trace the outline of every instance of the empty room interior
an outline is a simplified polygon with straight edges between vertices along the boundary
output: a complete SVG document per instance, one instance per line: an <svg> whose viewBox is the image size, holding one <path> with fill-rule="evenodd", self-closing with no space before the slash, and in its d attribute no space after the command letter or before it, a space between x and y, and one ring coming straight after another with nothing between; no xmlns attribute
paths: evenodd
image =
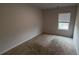
<svg viewBox="0 0 79 59"><path fill-rule="evenodd" d="M0 3L0 55L79 55L79 4L77 3Z"/></svg>

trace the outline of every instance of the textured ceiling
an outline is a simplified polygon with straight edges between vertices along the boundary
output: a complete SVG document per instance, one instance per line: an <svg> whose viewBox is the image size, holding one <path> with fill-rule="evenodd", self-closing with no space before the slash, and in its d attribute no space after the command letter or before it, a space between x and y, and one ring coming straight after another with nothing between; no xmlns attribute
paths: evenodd
<svg viewBox="0 0 79 59"><path fill-rule="evenodd" d="M44 9L55 8L58 6L59 7L71 6L78 5L75 3L31 3L30 5L37 7L41 9Z"/></svg>

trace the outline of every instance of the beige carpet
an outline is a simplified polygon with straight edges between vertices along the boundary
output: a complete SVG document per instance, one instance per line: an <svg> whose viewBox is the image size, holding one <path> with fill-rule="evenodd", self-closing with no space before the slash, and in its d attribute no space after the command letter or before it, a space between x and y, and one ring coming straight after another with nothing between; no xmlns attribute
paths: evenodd
<svg viewBox="0 0 79 59"><path fill-rule="evenodd" d="M73 44L73 40L70 38L60 36L52 35L51 35L44 34L40 35L22 44L16 47L5 53L3 54L7 55L5 54L12 55L75 55L76 53L76 52L75 48Z"/></svg>

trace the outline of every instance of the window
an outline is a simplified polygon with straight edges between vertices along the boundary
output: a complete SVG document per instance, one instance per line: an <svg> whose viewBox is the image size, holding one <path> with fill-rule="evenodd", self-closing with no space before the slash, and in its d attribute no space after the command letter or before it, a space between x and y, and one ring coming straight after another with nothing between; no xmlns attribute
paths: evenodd
<svg viewBox="0 0 79 59"><path fill-rule="evenodd" d="M61 30L68 30L69 29L70 19L71 13L60 13L58 16L58 29Z"/></svg>

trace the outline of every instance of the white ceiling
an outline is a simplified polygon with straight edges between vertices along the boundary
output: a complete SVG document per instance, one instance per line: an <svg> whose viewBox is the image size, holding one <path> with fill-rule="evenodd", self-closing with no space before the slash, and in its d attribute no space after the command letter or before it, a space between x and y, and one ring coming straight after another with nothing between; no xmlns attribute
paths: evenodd
<svg viewBox="0 0 79 59"><path fill-rule="evenodd" d="M58 6L60 7L71 6L78 5L75 3L30 3L30 5L37 7L41 9L43 9L54 8Z"/></svg>

